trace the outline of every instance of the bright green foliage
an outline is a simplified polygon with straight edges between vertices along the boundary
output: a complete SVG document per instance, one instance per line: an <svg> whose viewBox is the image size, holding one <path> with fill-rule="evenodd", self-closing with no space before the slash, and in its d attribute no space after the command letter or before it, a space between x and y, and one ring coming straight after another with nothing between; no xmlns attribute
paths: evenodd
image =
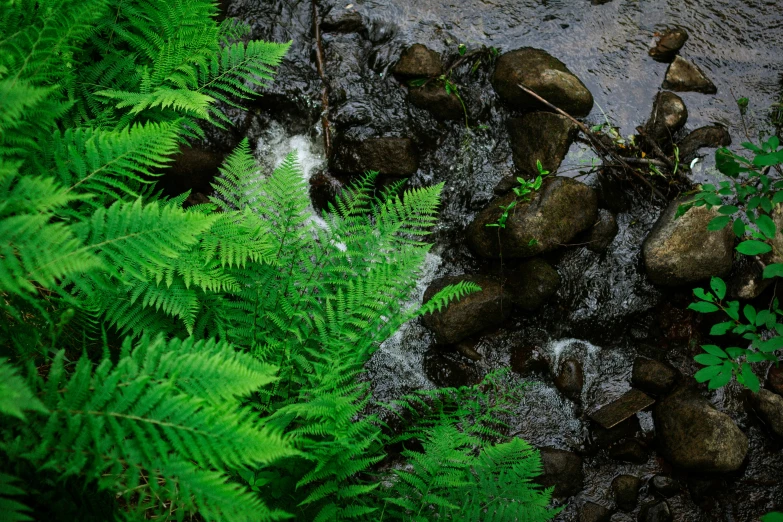
<svg viewBox="0 0 783 522"><path fill-rule="evenodd" d="M716 163L719 171L730 179L716 185L706 183L690 202L680 206L677 212L677 218L693 206L704 206L717 209L719 216L712 219L708 225L708 230L720 230L730 225L739 242L735 249L742 255L761 256L758 261L764 264L763 275L765 279L783 276L783 253L774 249L780 233L776 224L781 212L779 204L783 201L783 148L778 137L773 136L759 146L745 142L742 146L756 155L750 160L723 148L716 151ZM760 383L750 364L765 361L779 362L779 353L783 348L783 324L778 322L778 316L783 316L777 298L766 309L758 310L752 305L746 303L740 316L740 301L724 301L727 286L721 278L713 277L711 283L711 292L697 287L693 292L699 300L688 307L700 313L709 313L721 311L727 315L729 320L713 325L710 334L718 336L730 333L741 336L750 343L747 348L739 347L721 348L715 345L702 345L705 353L695 356L695 361L705 366L694 375L698 382L708 382L711 389L723 387L736 375L737 381L755 392L759 391ZM726 197L734 198L727 204L723 204Z"/></svg>

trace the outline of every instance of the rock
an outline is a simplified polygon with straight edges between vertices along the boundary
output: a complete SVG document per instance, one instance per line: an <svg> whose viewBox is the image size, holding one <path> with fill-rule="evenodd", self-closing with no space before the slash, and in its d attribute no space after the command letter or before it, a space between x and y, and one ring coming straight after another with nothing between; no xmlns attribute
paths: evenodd
<svg viewBox="0 0 783 522"><path fill-rule="evenodd" d="M628 439L612 447L609 451L609 457L619 461L640 464L647 462L648 458L648 453L645 447L638 441L634 439Z"/></svg>
<svg viewBox="0 0 783 522"><path fill-rule="evenodd" d="M537 160L541 161L543 168L554 174L565 157L578 132L578 127L570 120L558 114L547 112L534 112L509 120L508 126L513 162L525 178L533 178L538 174Z"/></svg>
<svg viewBox="0 0 783 522"><path fill-rule="evenodd" d="M688 117L688 111L682 99L677 95L671 92L665 91L657 94L654 100L651 116L645 126L645 131L648 136L653 139L663 148L669 148L673 135L685 125Z"/></svg>
<svg viewBox="0 0 783 522"><path fill-rule="evenodd" d="M633 438L642 432L641 424L637 415L634 415L630 417L609 429L603 427L596 423L591 426L591 433L593 446L600 448L607 448L625 439Z"/></svg>
<svg viewBox="0 0 783 522"><path fill-rule="evenodd" d="M594 103L591 93L581 81L559 60L542 50L526 47L506 53L499 57L491 81L500 98L514 108L522 111L541 110L544 106L517 86L522 84L552 104L574 117L583 117L589 114Z"/></svg>
<svg viewBox="0 0 783 522"><path fill-rule="evenodd" d="M659 474L654 476L651 480L652 487L658 492L665 497L668 498L679 493L682 489L680 483L671 477Z"/></svg>
<svg viewBox="0 0 783 522"><path fill-rule="evenodd" d="M495 280L485 276L475 275L462 275L441 278L434 280L424 293L424 302L426 302L445 286L463 281L469 281L477 284L482 288L481 292L474 293L464 297L458 301L453 302L439 311L424 315L422 319L424 325L434 332L437 344L455 344L466 337L489 327L498 325L511 314L511 302L503 303L503 297L501 285Z"/></svg>
<svg viewBox="0 0 783 522"><path fill-rule="evenodd" d="M661 362L645 358L637 357L634 362L632 373L632 382L633 386L653 395L660 396L669 392L675 385L678 375L675 369Z"/></svg>
<svg viewBox="0 0 783 522"><path fill-rule="evenodd" d="M510 366L513 371L523 375L527 375L531 373L544 373L548 371L548 363L544 355L534 346L529 345L518 347L511 352Z"/></svg>
<svg viewBox="0 0 783 522"><path fill-rule="evenodd" d="M731 144L731 138L728 131L724 126L718 124L701 127L691 132L678 144L680 161L684 164L689 164L697 155L698 150L702 148L715 148L727 146Z"/></svg>
<svg viewBox="0 0 783 522"><path fill-rule="evenodd" d="M730 278L727 283L727 295L732 299L736 299L748 301L756 298L767 288L772 284L773 279L763 279L763 272L761 267L754 258L750 258L746 256L742 256L733 270Z"/></svg>
<svg viewBox="0 0 783 522"><path fill-rule="evenodd" d="M755 407L759 416L776 436L783 438L783 397L765 389L761 389L754 397Z"/></svg>
<svg viewBox="0 0 783 522"><path fill-rule="evenodd" d="M535 480L544 487L555 487L553 497L568 497L577 494L584 486L584 478L582 468L582 458L571 452L558 449L545 447L540 449L541 458L544 472Z"/></svg>
<svg viewBox="0 0 783 522"><path fill-rule="evenodd" d="M443 67L440 56L437 52L433 51L421 44L414 44L403 52L399 60L392 69L392 73L401 78L408 79L430 77L436 77L443 74Z"/></svg>
<svg viewBox="0 0 783 522"><path fill-rule="evenodd" d="M496 196L502 196L507 194L511 192L516 187L520 186L520 182L518 179L519 176L513 174L509 174L501 178L500 180L493 189L493 194Z"/></svg>
<svg viewBox="0 0 783 522"><path fill-rule="evenodd" d="M655 400L640 391L635 389L631 389L619 398L596 411L588 416L603 427L609 429L619 424L623 421L635 415L640 411L654 404Z"/></svg>
<svg viewBox="0 0 783 522"><path fill-rule="evenodd" d="M507 259L531 257L557 248L571 240L580 232L592 226L597 218L597 197L595 191L581 182L566 177L552 177L545 180L540 190L536 191L528 202L518 202L509 214L505 228L487 227L487 224L496 223L502 212L498 207L508 205L517 199L514 192L493 200L488 207L479 213L467 230L467 237L469 245L478 256L497 259L501 257L501 247L498 240L502 241L502 258Z"/></svg>
<svg viewBox="0 0 783 522"><path fill-rule="evenodd" d="M463 340L455 345L455 350L462 355L467 358L473 361L478 361L482 359L482 357L475 349L476 343L475 341Z"/></svg>
<svg viewBox="0 0 783 522"><path fill-rule="evenodd" d="M506 290L513 302L523 310L532 311L541 307L556 293L561 283L560 274L548 263L540 258L533 258L519 264L516 269L508 276Z"/></svg>
<svg viewBox="0 0 783 522"><path fill-rule="evenodd" d="M618 507L625 511L633 511L636 505L638 497L638 493L641 485L641 480L637 477L630 475L619 475L612 480L611 487L615 501Z"/></svg>
<svg viewBox="0 0 783 522"><path fill-rule="evenodd" d="M363 22L362 17L357 11L342 8L334 6L323 19L320 24L321 31L325 33L358 33L366 29Z"/></svg>
<svg viewBox="0 0 783 522"><path fill-rule="evenodd" d="M384 137L382 138L371 138L357 143L353 142L340 143L335 152L333 167L337 172L356 174L368 171L377 171L382 175L405 176L414 174L418 169L418 154L412 140L408 138L398 138Z"/></svg>
<svg viewBox="0 0 783 522"><path fill-rule="evenodd" d="M604 253L607 249L614 239L618 232L619 228L615 214L608 210L604 209L599 209L597 222L587 231L580 236L576 242L579 244L586 244L586 248L591 251L597 253Z"/></svg>
<svg viewBox="0 0 783 522"><path fill-rule="evenodd" d="M477 368L469 361L463 359L457 355L447 354L441 352L431 351L425 355L423 363L423 369L428 378L438 387L453 387L470 386L476 384L481 381L481 376Z"/></svg>
<svg viewBox="0 0 783 522"><path fill-rule="evenodd" d="M328 204L334 204L337 197L342 191L344 187L342 182L327 172L320 171L310 177L309 182L309 189L311 201L314 207L317 211L328 210Z"/></svg>
<svg viewBox="0 0 783 522"><path fill-rule="evenodd" d="M680 204L687 200L680 199L671 202L661 215L644 242L642 249L646 271L650 279L653 283L665 286L676 286L694 283L715 276L724 277L731 271L733 258L734 236L730 226L718 231L710 231L706 229L710 220L719 215L716 210L708 210L704 207L693 207L675 221L674 217Z"/></svg>
<svg viewBox="0 0 783 522"><path fill-rule="evenodd" d="M579 516L579 522L609 522L612 514L611 510L599 504L591 502L586 502L581 508Z"/></svg>
<svg viewBox="0 0 783 522"><path fill-rule="evenodd" d="M584 374L581 362L573 358L568 358L561 363L554 381L555 386L560 390L563 395L575 402L581 402L581 394L584 384Z"/></svg>
<svg viewBox="0 0 783 522"><path fill-rule="evenodd" d="M672 60L688 39L689 36L685 29L679 28L674 28L666 31L661 35L655 46L649 50L649 55L657 61L666 62Z"/></svg>
<svg viewBox="0 0 783 522"><path fill-rule="evenodd" d="M637 518L638 522L672 522L673 519L669 505L666 501L658 501L644 504L641 509Z"/></svg>
<svg viewBox="0 0 783 522"><path fill-rule="evenodd" d="M712 81L708 79L698 66L677 55L668 67L662 87L664 89L680 92L694 91L706 94L713 94L717 93L717 88Z"/></svg>
<svg viewBox="0 0 783 522"><path fill-rule="evenodd" d="M409 92L408 97L409 102L415 106L428 111L433 114L436 118L443 120L464 120L465 116L462 105L458 97L452 93L447 93L443 85L438 82L431 82L426 85L421 87L412 87Z"/></svg>
<svg viewBox="0 0 783 522"><path fill-rule="evenodd" d="M202 148L181 145L179 153L173 156L173 163L165 171L158 184L159 188L163 188L166 194L174 196L179 195L189 190L206 194L212 193L211 183L219 173L218 169L223 163L224 155L218 152Z"/></svg>
<svg viewBox="0 0 783 522"><path fill-rule="evenodd" d="M767 384L768 388L779 395L783 395L783 366L774 366L774 365L770 367L767 376Z"/></svg>
<svg viewBox="0 0 783 522"><path fill-rule="evenodd" d="M682 470L703 473L717 473L735 471L742 465L748 450L748 439L729 416L717 410L696 392L685 387L676 390L657 405L654 409L653 414L656 433L662 453L671 464Z"/></svg>

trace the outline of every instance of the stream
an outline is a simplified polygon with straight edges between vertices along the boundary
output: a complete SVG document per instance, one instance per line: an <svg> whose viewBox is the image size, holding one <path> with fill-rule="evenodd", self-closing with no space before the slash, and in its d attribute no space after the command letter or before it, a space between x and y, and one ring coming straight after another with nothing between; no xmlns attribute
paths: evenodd
<svg viewBox="0 0 783 522"><path fill-rule="evenodd" d="M675 25L686 28L691 36L679 54L697 64L717 86L717 94L679 93L689 111L685 132L714 122L727 127L733 139L732 148L768 129L767 108L783 94L783 0L615 0L595 6L588 0L379 0L349 1L318 0L316 7L321 23L324 73L328 87L328 117L335 144L375 137L412 137L421 151L418 169L408 182L413 187L445 182L442 210L418 290L420 300L430 281L443 276L498 272L498 264L476 258L467 247L464 229L490 201L497 181L514 170L505 122L511 113L499 100L489 82L493 67L481 63L473 75L466 68L456 69L454 77L472 120L470 131L464 121L442 122L406 102L407 88L391 75L391 69L407 46L420 42L440 54L447 65L459 57L458 44L471 50L486 46L504 52L527 46L543 49L566 64L591 92L596 104L585 121L589 126L611 121L625 137L649 118L654 95L660 91L667 66L647 56L656 32ZM511 429L532 444L576 452L583 460L584 485L576 494L557 501L567 505L557 520L578 520L585 501L612 507L611 481L623 472L643 479L637 505L632 511L614 510L612 522L636 520L641 505L657 497L647 480L657 473L669 474L682 483L682 491L666 499L676 521L752 521L774 508L783 510L783 448L749 409L747 393L735 383L715 392L699 389L717 409L729 415L750 440L747 462L738 472L707 476L679 473L655 452L653 418L648 411L640 412L637 439L650 448L645 463L637 464L612 460L606 449L595 444L588 414L630 390L633 361L638 355L668 362L688 380L699 367L691 359L699 350L699 317L687 311L690 289L662 290L647 280L639 248L662 210L648 195L624 187L611 202L620 229L606 251L598 254L579 246L559 249L544 256L560 275L561 287L544 307L534 312L515 311L505 322L469 338L470 347L481 357L476 361L453 350L435 349L433 333L417 321L406 326L383 344L367 366L376 399L387 402L413 390L475 383L488 372L508 365L531 381ZM294 42L274 81L248 111L232 111L237 130L210 133L210 147L225 153L244 135L250 139L262 164L272 168L288 151L296 149L307 178L328 174L321 119L323 82L318 70L311 0L225 0L226 13L250 23L253 38ZM549 370L568 358L578 359L584 368L584 384L578 404L563 396L554 385ZM590 168L597 158L587 146L574 142L558 173L594 186L602 183ZM697 183L714 177L713 150L704 149L690 176ZM749 96L751 105L743 120L737 108L736 98Z"/></svg>

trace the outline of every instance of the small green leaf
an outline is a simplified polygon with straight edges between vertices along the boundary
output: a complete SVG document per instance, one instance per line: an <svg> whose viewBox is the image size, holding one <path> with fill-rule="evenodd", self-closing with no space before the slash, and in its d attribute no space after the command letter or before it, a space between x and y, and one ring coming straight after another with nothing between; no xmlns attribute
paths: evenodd
<svg viewBox="0 0 783 522"><path fill-rule="evenodd" d="M699 363L706 366L722 365L724 360L714 355L704 354L699 354L694 357L694 360Z"/></svg>
<svg viewBox="0 0 783 522"><path fill-rule="evenodd" d="M740 209L736 206L732 205L723 205L718 209L718 213L725 215L729 215L737 213Z"/></svg>
<svg viewBox="0 0 783 522"><path fill-rule="evenodd" d="M710 313L719 310L719 307L714 304L707 302L698 302L692 303L687 308L697 312L704 313Z"/></svg>
<svg viewBox="0 0 783 522"><path fill-rule="evenodd" d="M761 517L761 522L783 522L783 513L779 512L771 512Z"/></svg>
<svg viewBox="0 0 783 522"><path fill-rule="evenodd" d="M758 341L753 344L762 352L770 353L782 348L783 348L783 336L774 337L766 341Z"/></svg>
<svg viewBox="0 0 783 522"><path fill-rule="evenodd" d="M766 243L760 241L752 240L742 241L738 246L737 244L736 250L741 253L747 255L757 255L766 253L772 250L771 246Z"/></svg>
<svg viewBox="0 0 783 522"><path fill-rule="evenodd" d="M726 285L724 281L718 277L712 277L710 281L710 286L714 293L718 298L720 300L724 299L726 292Z"/></svg>
<svg viewBox="0 0 783 522"><path fill-rule="evenodd" d="M730 382L732 377L732 372L724 369L724 370L717 375L717 376L710 380L708 387L710 389L716 389L720 388L724 386Z"/></svg>
<svg viewBox="0 0 783 522"><path fill-rule="evenodd" d="M755 324L756 316L757 314L755 309L751 304L746 304L743 310L743 314L748 321L751 325Z"/></svg>
<svg viewBox="0 0 783 522"><path fill-rule="evenodd" d="M698 298L704 301L713 302L714 302L714 296L711 294L704 291L704 289L700 288L694 288L693 291L694 295Z"/></svg>
<svg viewBox="0 0 783 522"><path fill-rule="evenodd" d="M776 263L772 264L766 265L763 271L763 278L768 279L776 277L783 277L783 263Z"/></svg>
<svg viewBox="0 0 783 522"><path fill-rule="evenodd" d="M725 350L731 359L736 359L745 355L749 352L747 349L736 347L730 347Z"/></svg>
<svg viewBox="0 0 783 522"><path fill-rule="evenodd" d="M702 345L702 349L709 354L723 359L727 358L727 354L719 347L715 345Z"/></svg>
<svg viewBox="0 0 783 522"><path fill-rule="evenodd" d="M730 321L719 323L712 326L710 331L710 335L720 336L725 334L733 328L734 323Z"/></svg>
<svg viewBox="0 0 783 522"><path fill-rule="evenodd" d="M721 230L727 226L731 221L731 217L727 215L725 216L719 216L714 218L708 223L707 228L708 230L713 231Z"/></svg>
<svg viewBox="0 0 783 522"><path fill-rule="evenodd" d="M467 49L466 48L465 44L459 44L458 49L460 56L463 56L466 52Z"/></svg>
<svg viewBox="0 0 783 522"><path fill-rule="evenodd" d="M727 306L725 310L726 314L734 320L737 321L739 320L739 301L732 301L727 303Z"/></svg>
<svg viewBox="0 0 783 522"><path fill-rule="evenodd" d="M761 214L756 221L756 225L758 226L760 231L769 239L774 239L776 232L776 226L773 220L766 214Z"/></svg>
<svg viewBox="0 0 783 522"><path fill-rule="evenodd" d="M753 371L749 363L746 362L742 364L740 373L738 375L738 381L743 384L748 388L755 393L759 393L758 392L760 388L760 383L758 378Z"/></svg>
<svg viewBox="0 0 783 522"><path fill-rule="evenodd" d="M746 97L742 97L737 100L737 104L740 109L745 109L748 107L749 103L749 99Z"/></svg>
<svg viewBox="0 0 783 522"><path fill-rule="evenodd" d="M722 370L722 366L707 366L697 371L694 375L695 380L700 383L710 380L718 375Z"/></svg>
<svg viewBox="0 0 783 522"><path fill-rule="evenodd" d="M734 220L733 225L732 227L733 231L737 237L742 237L745 233L745 225L743 221L739 218L738 218Z"/></svg>

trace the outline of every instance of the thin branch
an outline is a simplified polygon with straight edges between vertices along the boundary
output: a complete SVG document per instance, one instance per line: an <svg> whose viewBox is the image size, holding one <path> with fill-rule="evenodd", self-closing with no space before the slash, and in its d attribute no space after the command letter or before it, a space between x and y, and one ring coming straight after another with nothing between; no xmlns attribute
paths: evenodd
<svg viewBox="0 0 783 522"><path fill-rule="evenodd" d="M316 0L312 0L313 31L315 40L316 62L317 70L322 83L321 96L321 103L322 107L321 120L324 137L325 154L327 159L331 157L332 149L330 130L330 125L328 117L329 106L328 95L328 82L326 77L324 64L325 60L322 40L320 28L320 24Z"/></svg>

